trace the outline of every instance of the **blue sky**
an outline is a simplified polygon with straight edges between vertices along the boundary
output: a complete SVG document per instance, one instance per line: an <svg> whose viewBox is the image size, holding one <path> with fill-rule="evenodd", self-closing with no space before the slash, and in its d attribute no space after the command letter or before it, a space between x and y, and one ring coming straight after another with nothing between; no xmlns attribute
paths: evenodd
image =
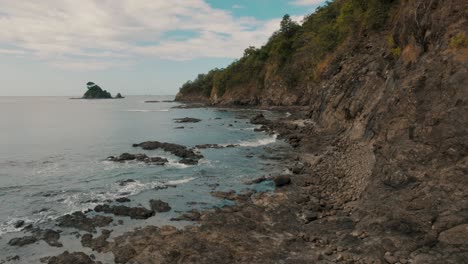
<svg viewBox="0 0 468 264"><path fill-rule="evenodd" d="M317 6L325 2L320 0L240 0L236 1L226 0L118 0L110 1L88 0L26 0L22 1L0 0L0 27L7 30L0 31L0 96L76 96L84 93L86 81L93 81L114 94L120 92L125 95L166 94L175 94L182 83L215 67L224 67L240 56L245 48L251 45L261 46L274 31L278 29L281 17L287 13L300 22L303 15L313 12Z"/></svg>

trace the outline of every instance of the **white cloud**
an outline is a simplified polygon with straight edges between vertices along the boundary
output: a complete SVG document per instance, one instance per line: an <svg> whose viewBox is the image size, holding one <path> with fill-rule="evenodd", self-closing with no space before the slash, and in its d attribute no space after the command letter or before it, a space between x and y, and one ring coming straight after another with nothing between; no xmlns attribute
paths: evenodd
<svg viewBox="0 0 468 264"><path fill-rule="evenodd" d="M322 0L297 0L290 2L290 4L298 6L311 6L323 4L326 1Z"/></svg>
<svg viewBox="0 0 468 264"><path fill-rule="evenodd" d="M28 56L46 61L58 67L77 69L103 69L116 66L129 66L141 56L178 60L186 60L204 57L229 57L234 58L240 56L245 48L251 45L260 46L279 26L279 20L260 21L250 17L235 18L229 11L213 8L203 0L105 0L43 0L39 1L29 0L22 1L0 0L0 44L0 54ZM182 39L164 37L171 32L189 32L193 33Z"/></svg>

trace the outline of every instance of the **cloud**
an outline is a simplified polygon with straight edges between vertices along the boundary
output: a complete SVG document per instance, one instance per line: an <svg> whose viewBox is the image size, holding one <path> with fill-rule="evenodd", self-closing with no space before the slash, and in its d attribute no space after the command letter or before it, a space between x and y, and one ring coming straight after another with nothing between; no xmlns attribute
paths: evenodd
<svg viewBox="0 0 468 264"><path fill-rule="evenodd" d="M174 60L189 60L197 58L235 58L242 55L243 49L251 45L261 46L279 26L279 20L260 20L250 17L234 17L229 11L213 8L203 0L119 0L107 1L85 0L57 0L23 1L0 0L0 28L9 30L0 30L0 54L28 56L45 61L55 66L70 69L103 69L111 67L126 67L142 57L149 57ZM171 32L192 33L180 38L170 37Z"/></svg>
<svg viewBox="0 0 468 264"><path fill-rule="evenodd" d="M291 5L302 6L311 6L323 4L326 1L322 0L297 0L290 2Z"/></svg>

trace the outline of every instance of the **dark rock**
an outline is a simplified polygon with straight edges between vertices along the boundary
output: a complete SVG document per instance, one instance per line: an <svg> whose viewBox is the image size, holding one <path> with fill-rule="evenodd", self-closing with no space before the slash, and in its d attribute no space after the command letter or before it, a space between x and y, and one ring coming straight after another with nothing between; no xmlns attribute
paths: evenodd
<svg viewBox="0 0 468 264"><path fill-rule="evenodd" d="M30 244L32 244L38 241L38 239L34 236L26 236L19 238L14 238L12 239L7 243L11 246L16 246L21 247Z"/></svg>
<svg viewBox="0 0 468 264"><path fill-rule="evenodd" d="M117 93L116 97L114 98L119 99L123 99L124 97L120 94L122 93Z"/></svg>
<svg viewBox="0 0 468 264"><path fill-rule="evenodd" d="M129 207L121 205L115 206L103 205L99 205L94 208L94 211L99 212L101 212L109 214L113 214L117 216L128 216L133 219L146 219L150 217L154 216L154 211L141 207Z"/></svg>
<svg viewBox="0 0 468 264"><path fill-rule="evenodd" d="M61 254L57 256L51 257L42 258L41 261L42 263L53 264L96 264L101 262L96 262L92 260L89 256L82 252L76 252L70 253L66 251Z"/></svg>
<svg viewBox="0 0 468 264"><path fill-rule="evenodd" d="M147 100L149 101L144 101L144 103L159 103L162 101L154 100Z"/></svg>
<svg viewBox="0 0 468 264"><path fill-rule="evenodd" d="M197 123L201 121L201 119L193 118L186 117L184 118L178 118L174 119L176 123Z"/></svg>
<svg viewBox="0 0 468 264"><path fill-rule="evenodd" d="M275 184L277 187L281 187L287 185L291 183L291 178L287 175L281 175L279 176L275 176L273 180Z"/></svg>
<svg viewBox="0 0 468 264"><path fill-rule="evenodd" d="M49 245L53 247L61 247L64 245L58 241L60 238L60 233L57 231L49 229L48 229L40 233L41 237L42 241L43 240Z"/></svg>
<svg viewBox="0 0 468 264"><path fill-rule="evenodd" d="M198 160L187 158L185 158L181 160L180 159L179 163L189 165L196 165L198 164Z"/></svg>
<svg viewBox="0 0 468 264"><path fill-rule="evenodd" d="M91 248L95 251L100 252L98 253L102 252L105 247L109 245L109 242L106 240L109 238L111 231L103 229L102 232L101 236L98 237L94 239L92 234L86 234L82 236L81 241L82 246Z"/></svg>
<svg viewBox="0 0 468 264"><path fill-rule="evenodd" d="M117 162L133 161L134 160L147 163L147 164L156 165L163 165L167 163L168 161L167 159L159 157L149 157L145 154L136 154L124 153L117 157L111 156L107 158L107 160Z"/></svg>
<svg viewBox="0 0 468 264"><path fill-rule="evenodd" d="M88 82L87 85L88 89L82 98L85 99L110 99L112 98L111 94L94 83L92 82Z"/></svg>
<svg viewBox="0 0 468 264"><path fill-rule="evenodd" d="M271 180L264 176L261 176L261 177L254 179L245 183L245 184L249 185L262 183L263 182L269 180Z"/></svg>
<svg viewBox="0 0 468 264"><path fill-rule="evenodd" d="M255 124L262 124L260 125L268 124L271 122L267 119L265 117L262 113L257 114L255 117L254 117L250 119L250 123Z"/></svg>
<svg viewBox="0 0 468 264"><path fill-rule="evenodd" d="M184 129L186 127L181 126L180 127L176 127L173 129Z"/></svg>
<svg viewBox="0 0 468 264"><path fill-rule="evenodd" d="M180 145L171 143L167 143L155 141L148 141L141 143L137 144L133 144L133 147L140 147L145 150L153 150L162 149L165 151L169 152L178 157L183 159L192 160L190 163L196 162L197 164L199 159L203 158L202 154L195 153L193 149L188 149L187 147Z"/></svg>
<svg viewBox="0 0 468 264"><path fill-rule="evenodd" d="M223 146L216 144L204 144L200 145L196 145L195 147L199 149L205 149L210 148L219 149L224 148Z"/></svg>
<svg viewBox="0 0 468 264"><path fill-rule="evenodd" d="M78 211L71 214L68 214L58 218L57 220L58 226L75 228L89 232L95 232L96 227L102 227L106 226L114 220L110 217L102 216L99 215L92 218L87 217L84 213Z"/></svg>
<svg viewBox="0 0 468 264"><path fill-rule="evenodd" d="M160 200L150 200L150 207L153 211L158 212L167 212L171 210L171 208L168 203L165 202Z"/></svg>
<svg viewBox="0 0 468 264"><path fill-rule="evenodd" d="M130 202L131 200L129 198L125 197L120 197L122 198L118 198L117 197L116 202L121 203Z"/></svg>
<svg viewBox="0 0 468 264"><path fill-rule="evenodd" d="M17 220L19 221L15 222L14 226L15 228L19 228L23 226L25 223L25 221L21 220Z"/></svg>
<svg viewBox="0 0 468 264"><path fill-rule="evenodd" d="M121 186L125 186L129 183L132 183L136 182L136 181L132 179L128 179L126 180L118 181L119 185Z"/></svg>

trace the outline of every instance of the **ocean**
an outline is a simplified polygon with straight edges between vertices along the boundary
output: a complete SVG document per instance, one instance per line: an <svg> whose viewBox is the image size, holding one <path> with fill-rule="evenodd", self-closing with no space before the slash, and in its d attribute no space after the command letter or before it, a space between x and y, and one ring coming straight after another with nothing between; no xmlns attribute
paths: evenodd
<svg viewBox="0 0 468 264"><path fill-rule="evenodd" d="M73 236L75 230L55 227L55 219L65 214L94 208L98 204L111 203L120 197L128 197L131 201L125 205L149 207L148 200L159 199L169 203L172 208L170 212L157 214L147 220L131 220L127 217L114 218L123 220L124 224L106 227L113 230L113 236L139 226L168 224L182 226L188 223L170 221L171 218L191 209L201 210L229 205L230 201L214 198L209 192L254 189L258 191L270 191L275 188L270 181L255 185L245 185L246 182L264 175L284 173L286 169L278 160L292 153L289 145L266 133L253 131L257 126L249 123L249 119L260 110L244 109L197 108L185 109L173 108L181 104L172 102L144 103L149 100L172 100L174 96L130 96L120 100L71 100L66 97L0 97L0 261L8 256L19 255L23 263L35 263L41 257L53 255L68 250L83 250ZM190 147L200 144L238 144L233 148L199 150L204 157L197 165L186 165L178 163L179 158L164 151L145 151L139 148L133 148L132 144L152 140L175 143ZM61 239L63 248L50 248L44 241L22 247L13 247L6 244L10 239L28 234L13 225L20 220L37 227L58 229L62 230ZM108 161L107 157L126 153L139 153L167 158L170 162L163 166L146 164L134 161L119 163ZM201 119L198 123L175 123L174 118L191 117ZM289 113L262 111L265 116L272 119L285 116ZM118 182L130 179L135 180L122 187ZM159 187L171 186L165 189Z"/></svg>

